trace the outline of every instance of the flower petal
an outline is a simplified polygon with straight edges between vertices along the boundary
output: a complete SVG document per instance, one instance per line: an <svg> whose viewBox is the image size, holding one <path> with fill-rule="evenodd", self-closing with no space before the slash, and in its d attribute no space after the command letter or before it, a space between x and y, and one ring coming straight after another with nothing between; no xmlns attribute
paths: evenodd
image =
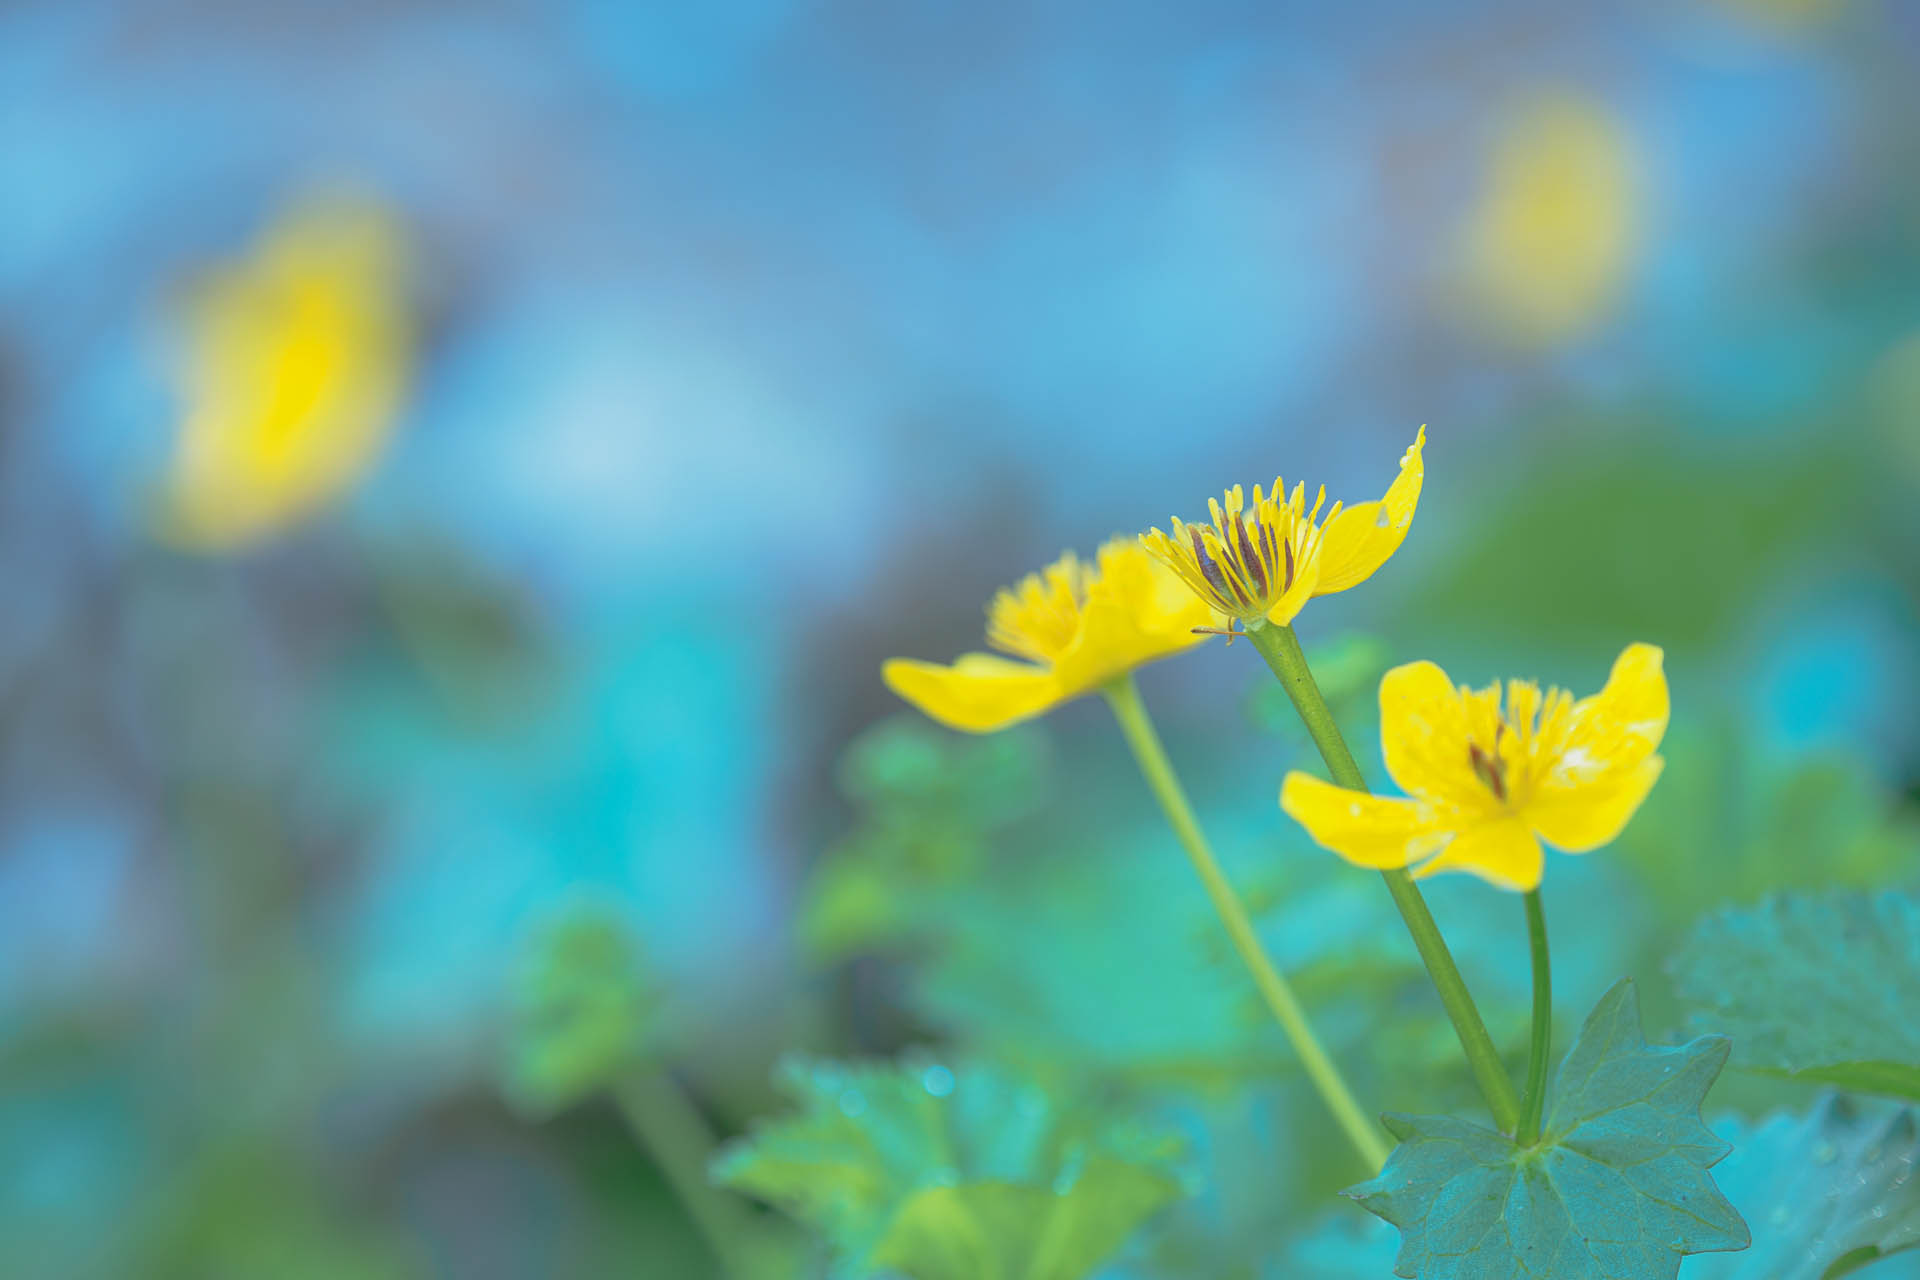
<svg viewBox="0 0 1920 1280"><path fill-rule="evenodd" d="M1379 692L1383 756L1390 776L1403 791L1439 804L1455 806L1474 812L1488 809L1494 802L1490 792L1475 776L1468 750L1470 731L1467 708L1460 692L1438 665L1423 660L1393 668L1383 677Z"/></svg>
<svg viewBox="0 0 1920 1280"><path fill-rule="evenodd" d="M1436 857L1412 873L1418 879L1446 871L1467 871L1503 889L1525 892L1537 889L1542 876L1544 856L1539 842L1525 824L1514 818L1508 817L1463 831Z"/></svg>
<svg viewBox="0 0 1920 1280"><path fill-rule="evenodd" d="M1445 845L1449 835L1432 806L1418 800L1378 797L1337 786L1296 770L1285 777L1280 796L1281 809L1301 824L1315 841L1356 865L1378 869L1405 867Z"/></svg>
<svg viewBox="0 0 1920 1280"><path fill-rule="evenodd" d="M1575 703L1566 739L1546 769L1538 788L1542 800L1558 800L1570 791L1591 786L1611 789L1625 784L1660 745L1670 716L1670 700L1660 647L1635 643L1620 654L1601 693Z"/></svg>
<svg viewBox="0 0 1920 1280"><path fill-rule="evenodd" d="M882 678L891 690L935 720L959 730L978 733L992 731L1043 712L1072 695L1062 693L1053 671L980 652L962 655L951 667L909 659L894 659L883 664Z"/></svg>
<svg viewBox="0 0 1920 1280"><path fill-rule="evenodd" d="M1612 842L1637 810L1662 772L1664 760L1654 755L1640 763L1623 778L1611 785L1594 784L1568 790L1540 793L1525 807L1522 816L1540 838L1569 853L1584 853Z"/></svg>
<svg viewBox="0 0 1920 1280"><path fill-rule="evenodd" d="M1293 582L1274 603L1267 613L1267 620L1273 625L1289 625L1309 600L1315 595L1321 593L1317 589L1320 570L1319 560L1310 558L1300 566Z"/></svg>
<svg viewBox="0 0 1920 1280"><path fill-rule="evenodd" d="M1371 576L1399 548L1414 515L1423 484L1424 425L1414 444L1403 457L1400 472L1381 501L1361 503L1344 509L1329 519L1322 533L1317 559L1319 567L1316 596L1346 590Z"/></svg>
<svg viewBox="0 0 1920 1280"><path fill-rule="evenodd" d="M1194 628L1218 625L1222 618L1134 539L1114 539L1100 549L1098 574L1091 583L1074 644L1056 658L1054 666L1061 701L1089 691L1142 665L1185 651L1210 638Z"/></svg>

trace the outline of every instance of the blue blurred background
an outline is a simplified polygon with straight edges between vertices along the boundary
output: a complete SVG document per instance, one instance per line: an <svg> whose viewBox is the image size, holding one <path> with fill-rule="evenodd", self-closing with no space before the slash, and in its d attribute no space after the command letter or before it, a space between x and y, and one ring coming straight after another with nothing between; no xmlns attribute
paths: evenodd
<svg viewBox="0 0 1920 1280"><path fill-rule="evenodd" d="M862 1057L922 1044L1123 1068L1268 1055L1193 1103L1141 1085L1154 1105L1211 1116L1202 1216L1177 1221L1137 1275L1254 1275L1320 1198L1254 1194L1222 1169L1299 1165L1282 1067L1099 706L1075 705L1011 739L1046 788L978 832L988 861L913 898L889 844L858 840L876 786L850 742L964 762L980 746L899 722L879 662L976 648L991 592L1065 550L1196 511L1225 485L1287 475L1351 500L1378 496L1419 424L1429 424L1427 491L1407 546L1365 589L1320 602L1301 622L1308 651L1354 659L1356 733L1379 666L1430 655L1464 681L1524 672L1590 692L1628 641L1666 645L1675 692L1674 764L1623 847L1547 873L1612 906L1563 930L1570 1018L1622 971L1657 981L1665 942L1709 905L1783 885L1912 880L1920 864L1920 9L1885 0L1280 5L833 3L306 5L68 0L0 9L0 1253L31 1275L703 1276L708 1263L656 1166L602 1102L535 1116L503 1090L514 967L545 922L590 909L625 921L660 986L674 1078L721 1135L777 1108L768 1069L786 1047ZM183 465L200 294L325 192L385 217L402 247L400 388L368 454L309 506L220 546L180 540L156 516ZM1144 689L1228 859L1253 883L1283 866L1346 903L1337 938L1271 926L1279 947L1398 946L1387 904L1280 825L1272 789L1299 752L1249 652L1212 646L1146 673ZM1494 1004L1518 976L1477 951L1517 945L1497 894L1445 884L1435 900ZM1231 1017L1207 1026L1189 987L1103 1000L1096 984L1155 936L1215 984ZM1318 1004L1363 1043L1370 1015L1330 981Z"/></svg>

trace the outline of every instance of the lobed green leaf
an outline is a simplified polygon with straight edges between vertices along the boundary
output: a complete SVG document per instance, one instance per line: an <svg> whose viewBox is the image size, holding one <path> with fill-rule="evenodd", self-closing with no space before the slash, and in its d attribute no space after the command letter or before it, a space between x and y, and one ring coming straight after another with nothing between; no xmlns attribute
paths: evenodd
<svg viewBox="0 0 1920 1280"><path fill-rule="evenodd" d="M1728 1041L1710 1036L1679 1047L1650 1047L1642 1036L1632 983L1622 979L1597 1004L1556 1073L1541 1141L1524 1148L1505 1135L1454 1117L1390 1115L1385 1120L1402 1142L1378 1177L1346 1193L1402 1231L1396 1274L1428 1280L1507 1280L1549 1276L1557 1280L1655 1280L1676 1275L1682 1255L1748 1247L1748 1229L1706 1172L1730 1149L1699 1120L1699 1106L1727 1057Z"/></svg>

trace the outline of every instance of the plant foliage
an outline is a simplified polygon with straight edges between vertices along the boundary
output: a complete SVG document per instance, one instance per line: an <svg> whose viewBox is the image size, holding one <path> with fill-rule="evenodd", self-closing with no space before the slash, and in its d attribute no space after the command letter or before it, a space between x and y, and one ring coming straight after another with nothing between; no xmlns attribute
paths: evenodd
<svg viewBox="0 0 1920 1280"><path fill-rule="evenodd" d="M1075 1280L1088 1275L1154 1212L1184 1194L1181 1142L1089 1104L1064 1102L1018 1074L978 1064L952 1068L923 1057L894 1064L853 1065L794 1059L782 1066L782 1085L800 1106L796 1114L764 1125L715 1159L715 1180L781 1207L829 1240L845 1275L903 1274L913 1280Z"/></svg>
<svg viewBox="0 0 1920 1280"><path fill-rule="evenodd" d="M1729 1053L1726 1039L1709 1036L1679 1047L1649 1046L1642 1035L1632 982L1622 979L1596 1005L1556 1074L1541 1141L1525 1148L1504 1134L1452 1117L1387 1116L1401 1144L1379 1176L1347 1193L1403 1232L1396 1274L1428 1280L1501 1280L1546 1276L1559 1280L1648 1280L1676 1275L1682 1255L1747 1247L1747 1227L1706 1173L1730 1149L1699 1120L1699 1107Z"/></svg>
<svg viewBox="0 0 1920 1280"><path fill-rule="evenodd" d="M1880 893L1783 894L1754 907L1722 911L1701 922L1672 965L1680 995L1734 1038L1742 1066L1781 1072L1851 1090L1920 1099L1920 894Z"/></svg>
<svg viewBox="0 0 1920 1280"><path fill-rule="evenodd" d="M1920 1247L1920 1130L1910 1109L1829 1094L1804 1115L1780 1114L1757 1126L1734 1130L1735 1152L1716 1171L1719 1183L1754 1224L1755 1242L1750 1252L1703 1259L1689 1271L1689 1280L1835 1280L1888 1257ZM1895 1280L1884 1268L1875 1268L1875 1276Z"/></svg>
<svg viewBox="0 0 1920 1280"><path fill-rule="evenodd" d="M514 979L505 1076L506 1093L516 1104L537 1113L561 1109L608 1085L652 1052L659 998L636 943L621 920L600 911L581 911L556 921L536 937Z"/></svg>

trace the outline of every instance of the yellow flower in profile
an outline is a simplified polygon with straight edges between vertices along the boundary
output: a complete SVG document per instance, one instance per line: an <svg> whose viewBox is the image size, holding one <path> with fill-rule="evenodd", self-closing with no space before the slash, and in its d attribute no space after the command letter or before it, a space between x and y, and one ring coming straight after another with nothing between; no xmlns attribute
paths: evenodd
<svg viewBox="0 0 1920 1280"><path fill-rule="evenodd" d="M910 659L893 659L883 665L882 678L894 692L942 724L969 732L988 732L1040 714L1065 701L1095 691L1143 664L1186 650L1207 638L1194 629L1216 626L1221 620L1129 537L1112 539L1100 548L1094 565L1069 552L1040 573L1030 574L1015 587L1000 591L989 606L988 643L1024 661L979 652L964 654L951 667Z"/></svg>
<svg viewBox="0 0 1920 1280"><path fill-rule="evenodd" d="M1571 95L1553 93L1522 107L1506 124L1494 146L1484 193L1465 226L1462 259L1476 313L1504 338L1519 344L1550 344L1573 336L1602 317L1625 281L1636 248L1640 200L1632 143L1622 123L1601 104Z"/></svg>
<svg viewBox="0 0 1920 1280"><path fill-rule="evenodd" d="M1224 503L1210 500L1211 525L1189 525L1174 517L1170 535L1154 527L1140 542L1214 609L1251 625L1288 625L1310 598L1345 590L1370 577L1399 548L1413 517L1423 484L1424 425L1400 462L1400 472L1382 500L1345 507L1337 501L1321 520L1326 491L1323 485L1311 510L1306 509L1304 484L1297 484L1289 499L1279 477L1268 495L1256 484L1250 506L1238 484L1224 494Z"/></svg>
<svg viewBox="0 0 1920 1280"><path fill-rule="evenodd" d="M1469 871L1502 888L1531 892L1542 878L1542 840L1570 853L1583 853L1613 841L1647 795L1664 766L1656 752L1669 720L1669 699L1661 648L1637 643L1620 654L1601 693L1576 701L1564 691L1520 680L1499 684L1477 691L1454 686L1438 665L1424 661L1397 667L1384 676L1380 690L1383 747L1388 773L1411 798L1374 797L1296 771L1285 777L1280 804L1319 843L1357 865L1376 869L1403 868L1430 858L1413 872L1417 878L1448 870Z"/></svg>
<svg viewBox="0 0 1920 1280"><path fill-rule="evenodd" d="M184 409L163 497L163 533L184 545L221 550L255 541L305 516L345 490L376 459L400 406L407 372L409 347L400 234L383 212L361 203L329 202L302 206L267 233L248 258L211 273L185 307L181 379Z"/></svg>

